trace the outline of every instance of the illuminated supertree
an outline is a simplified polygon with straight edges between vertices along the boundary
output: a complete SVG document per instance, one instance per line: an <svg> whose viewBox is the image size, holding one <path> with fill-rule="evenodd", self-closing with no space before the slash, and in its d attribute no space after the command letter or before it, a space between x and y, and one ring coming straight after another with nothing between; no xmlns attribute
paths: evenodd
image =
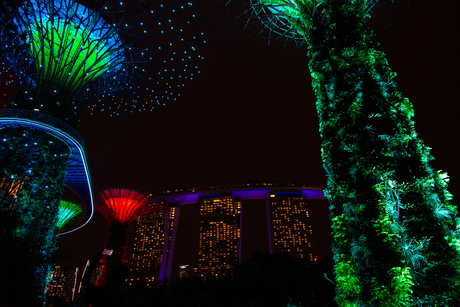
<svg viewBox="0 0 460 307"><path fill-rule="evenodd" d="M55 246L55 236L59 202L64 184L68 185L82 197L86 207L83 225L92 217L92 194L83 141L76 129L80 113L87 106L91 111L102 110L112 115L127 111L145 110L177 98L177 91L197 70L195 63L200 57L195 49L199 39L186 31L187 24L193 16L189 11L191 4L172 1L165 3L130 0L124 5L121 1L25 0L21 1L1 1L0 6L0 57L5 60L1 71L17 72L17 78L12 74L14 82L10 78L0 94L13 95L0 110L0 154L1 202L0 221L1 229L0 244L12 252L1 257L2 264L12 262L16 265L3 265L0 269L0 297L7 292L10 306L30 306L42 304L47 272ZM18 284L29 290L24 296Z"/></svg>
<svg viewBox="0 0 460 307"><path fill-rule="evenodd" d="M457 210L451 203L452 196L447 190L448 176L432 168L429 163L432 158L427 147L418 137L414 128L412 103L396 89L395 75L375 40L375 35L366 22L375 10L396 5L398 1L389 2L342 0L261 0L247 5L251 18L259 20L268 33L265 37L276 41L278 34L305 46L314 90L322 140L322 157L328 180L328 187L325 193L329 201L333 225L333 249L335 260L335 276L337 284L337 300L340 306L442 306L457 306L460 292L460 227L457 221Z"/></svg>
<svg viewBox="0 0 460 307"><path fill-rule="evenodd" d="M201 41L186 28L194 15L190 12L191 4L177 1L162 3L131 0L124 4L118 1L86 1L78 2L74 0L28 0L17 6L5 8L8 22L3 22L1 45L4 53L15 59L16 68L21 70L19 91L10 107L16 109L37 110L62 120L75 127L81 112L87 104L90 109L105 111L112 115L127 111L151 110L158 105L162 105L168 100L175 100L178 95L176 89L181 87L197 73L196 61L201 58L197 53L196 47Z"/></svg>
<svg viewBox="0 0 460 307"><path fill-rule="evenodd" d="M309 59L306 54L307 43L302 34L292 27L289 18L295 18L299 15L293 2L281 0L233 0L229 1L209 0L203 0L207 3L201 8L198 22L205 31L212 45L216 43L224 53L228 53L231 57L244 64L264 70L279 70L285 72L291 70L307 69ZM396 1L376 0L367 2L366 10L373 17L365 22L375 31L382 35L391 34L394 30L404 26L420 10L420 5L416 5L410 1ZM325 2L320 0L314 3Z"/></svg>
<svg viewBox="0 0 460 307"><path fill-rule="evenodd" d="M144 214L151 212L154 208L147 204L147 198L140 193L132 190L124 189L109 189L100 193L100 201L96 209L106 218L108 226L108 236L105 245L105 249L112 251L110 255L103 255L102 261L102 274L98 282L99 285L104 285L106 275L114 264L120 263L127 264L127 252L128 236L132 222L138 217Z"/></svg>
<svg viewBox="0 0 460 307"><path fill-rule="evenodd" d="M63 200L60 201L58 216L57 227L59 231L63 231L67 228L68 228L71 223L72 222L80 218L83 212L82 205L74 202Z"/></svg>

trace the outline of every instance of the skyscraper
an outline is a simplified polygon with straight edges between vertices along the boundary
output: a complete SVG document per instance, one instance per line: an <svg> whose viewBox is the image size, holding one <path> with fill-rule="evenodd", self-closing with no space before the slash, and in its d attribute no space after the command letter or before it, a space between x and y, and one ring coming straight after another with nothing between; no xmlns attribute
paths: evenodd
<svg viewBox="0 0 460 307"><path fill-rule="evenodd" d="M309 213L307 204L307 200L300 191L290 191L286 192L270 192L268 200L268 223L270 223L271 243L270 253L279 253L288 252L292 257L303 258L312 261L318 260L317 252L314 246L312 235L313 230L309 220Z"/></svg>
<svg viewBox="0 0 460 307"><path fill-rule="evenodd" d="M153 282L155 276L158 276L162 258L163 242L164 233L163 232L163 228L164 220L162 211L158 211L139 217L137 220L139 227L135 230L134 247L136 254L131 254L131 259L128 264L131 270L131 276L136 276L136 279L131 278L131 282L140 281L145 281L146 283Z"/></svg>
<svg viewBox="0 0 460 307"><path fill-rule="evenodd" d="M56 265L53 270L49 275L51 280L47 286L47 290L46 294L47 296L56 298L57 297L70 301L72 299L72 295L75 277L76 272L64 265Z"/></svg>
<svg viewBox="0 0 460 307"><path fill-rule="evenodd" d="M239 230L237 226L236 219L239 215L241 205L239 202L234 203L231 192L218 195L201 195L198 202L200 214L199 217L199 246L193 270L195 275L202 277L225 275L234 265L238 260L238 246Z"/></svg>
<svg viewBox="0 0 460 307"><path fill-rule="evenodd" d="M131 271L129 280L130 284L143 283L147 286L151 286L154 281L157 281L161 271L165 270L168 261L164 261L162 270L162 259L168 259L169 249L171 239L172 229L174 225L174 216L175 208L171 208L165 207L164 210L157 210L141 216L137 218L131 234L133 237L131 245L131 249L128 256L130 259L128 265Z"/></svg>
<svg viewBox="0 0 460 307"><path fill-rule="evenodd" d="M137 219L129 254L131 266L131 282L141 281L149 284L160 279L168 278L200 276L200 277L228 275L237 262L241 263L249 258L258 250L262 252L277 253L286 252L292 256L312 261L318 260L318 252L314 243L315 234L307 202L319 199L326 203L322 189L317 187L261 185L257 186L231 186L201 189L192 189L174 194L181 195L182 200L164 210L142 216ZM153 196L155 202L161 201L165 195Z"/></svg>

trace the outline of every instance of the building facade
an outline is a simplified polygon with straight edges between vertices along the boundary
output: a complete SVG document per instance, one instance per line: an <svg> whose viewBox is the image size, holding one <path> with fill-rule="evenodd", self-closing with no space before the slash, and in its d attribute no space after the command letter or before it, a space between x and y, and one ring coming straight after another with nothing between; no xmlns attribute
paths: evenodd
<svg viewBox="0 0 460 307"><path fill-rule="evenodd" d="M268 219L267 223L271 225L269 234L271 235L270 253L287 253L294 257L306 259L312 261L318 261L317 252L313 243L313 232L308 209L307 200L300 191L288 191L286 192L270 192L267 206L269 211L267 214Z"/></svg>
<svg viewBox="0 0 460 307"><path fill-rule="evenodd" d="M64 265L56 265L53 270L49 275L50 282L48 283L47 288L46 295L50 297L58 297L63 299L67 301L71 301L74 294L75 288L76 283L75 276L78 272L78 267L75 271L70 269Z"/></svg>
<svg viewBox="0 0 460 307"><path fill-rule="evenodd" d="M152 197L157 202L164 202L163 210L137 218L130 252L131 274L131 282L143 282L148 284L167 278L199 276L205 278L209 276L224 276L229 274L236 263L242 263L251 257L256 251L272 253L287 253L292 256L312 261L318 260L318 253L315 246L314 231L308 203L317 200L325 201L323 189L316 187L280 186L243 186L211 189L180 191L181 201L170 205L164 196Z"/></svg>
<svg viewBox="0 0 460 307"><path fill-rule="evenodd" d="M160 273L163 277L167 262L162 260L167 260L169 256L172 231L174 226L174 219L175 207L166 208L156 211L143 215L136 219L135 225L131 235L133 237L130 248L128 266L131 271L129 280L130 284L142 283L149 287L158 280Z"/></svg>
<svg viewBox="0 0 460 307"><path fill-rule="evenodd" d="M205 277L208 276L225 276L238 260L239 251L238 246L238 241L240 233L236 219L239 217L241 204L234 201L231 193L224 193L219 195L200 195L198 200L199 208L199 225L198 252L193 269L195 276Z"/></svg>

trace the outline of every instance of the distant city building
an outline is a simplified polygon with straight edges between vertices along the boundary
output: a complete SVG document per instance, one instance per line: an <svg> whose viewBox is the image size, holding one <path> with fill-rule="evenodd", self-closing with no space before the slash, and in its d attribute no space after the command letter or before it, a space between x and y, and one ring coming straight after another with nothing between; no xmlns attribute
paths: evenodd
<svg viewBox="0 0 460 307"><path fill-rule="evenodd" d="M226 275L238 260L239 251L238 244L238 240L240 236L239 222L235 221L239 218L241 206L240 202L234 201L231 193L224 193L216 195L200 195L198 200L199 208L199 236L198 243L199 245L193 269L195 275L203 277L208 276L213 276Z"/></svg>
<svg viewBox="0 0 460 307"><path fill-rule="evenodd" d="M132 242L129 253L129 262L131 269L131 283L139 282L149 285L156 281L168 278L200 276L202 277L227 275L237 262L241 263L248 259L257 251L273 253L288 252L291 256L313 261L319 260L313 237L314 233L309 212L308 202L312 200L325 200L323 189L318 187L267 185L252 185L250 186L233 186L202 189L181 190L153 196L151 202L162 202L164 210L155 212L139 217L135 222Z"/></svg>
<svg viewBox="0 0 460 307"><path fill-rule="evenodd" d="M166 207L164 209L146 214L137 218L132 234L134 237L131 244L131 252L128 252L129 261L127 266L131 269L130 279L130 283L143 283L148 286L151 286L153 282L157 280L162 266L162 260L169 258L169 248L163 248L170 246L172 230L174 223L174 217L175 207L170 208ZM164 268L167 264L166 261L163 264Z"/></svg>
<svg viewBox="0 0 460 307"><path fill-rule="evenodd" d="M75 270L69 270L68 266L62 265L56 265L54 268L54 272L51 272L50 275L51 280L47 286L47 290L46 295L50 297L59 297L64 299L69 302L72 298L73 289L75 278Z"/></svg>
<svg viewBox="0 0 460 307"><path fill-rule="evenodd" d="M302 191L287 191L283 192L270 192L268 200L269 214L269 220L272 238L271 237L270 253L289 253L292 257L303 258L312 261L318 260L317 254L313 244L312 233L313 232L311 224L309 221L309 213L307 203L307 198L302 196Z"/></svg>

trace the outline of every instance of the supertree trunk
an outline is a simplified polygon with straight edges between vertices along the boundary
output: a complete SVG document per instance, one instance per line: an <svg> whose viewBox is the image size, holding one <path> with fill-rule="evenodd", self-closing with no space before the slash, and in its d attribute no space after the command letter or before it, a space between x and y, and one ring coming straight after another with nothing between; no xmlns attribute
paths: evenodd
<svg viewBox="0 0 460 307"><path fill-rule="evenodd" d="M109 189L100 193L100 201L97 208L100 213L105 217L108 225L108 235L104 248L113 251L112 255L104 255L101 260L102 266L102 272L97 284L104 287L107 282L107 275L115 264L127 264L127 251L128 237L132 222L138 217L142 215L158 209L158 207L147 205L147 198L140 193L132 190L124 189Z"/></svg>
<svg viewBox="0 0 460 307"><path fill-rule="evenodd" d="M110 255L103 255L101 262L102 263L101 268L102 269L101 276L97 283L100 286L105 286L107 282L107 275L111 270L115 264L127 264L127 248L129 236L129 232L131 228L131 223L126 223L113 222L109 225L108 232L108 236L104 245L105 249L111 250L114 252Z"/></svg>
<svg viewBox="0 0 460 307"><path fill-rule="evenodd" d="M5 247L0 254L0 302L7 302L9 306L43 306L48 270L52 263L52 257L55 250L57 213L64 183L69 149L66 145L43 131L14 127L5 127L0 130L0 170L1 174L0 191L1 208L0 213L0 246Z"/></svg>
<svg viewBox="0 0 460 307"><path fill-rule="evenodd" d="M301 18L290 20L307 41L313 88L317 97L317 109L322 140L322 157L328 176L328 186L326 194L329 201L333 226L333 251L336 262L335 269L338 295L337 300L340 306L404 306L422 304L433 306L458 306L460 272L457 215L456 208L450 203L451 195L447 190L448 176L430 167L429 162L432 158L427 147L418 137L414 128L412 104L397 89L393 80L396 74L390 69L383 53L379 51L371 30L365 25L366 13L366 1L349 1L343 0L317 6L315 11L300 1L295 2L301 11Z"/></svg>

